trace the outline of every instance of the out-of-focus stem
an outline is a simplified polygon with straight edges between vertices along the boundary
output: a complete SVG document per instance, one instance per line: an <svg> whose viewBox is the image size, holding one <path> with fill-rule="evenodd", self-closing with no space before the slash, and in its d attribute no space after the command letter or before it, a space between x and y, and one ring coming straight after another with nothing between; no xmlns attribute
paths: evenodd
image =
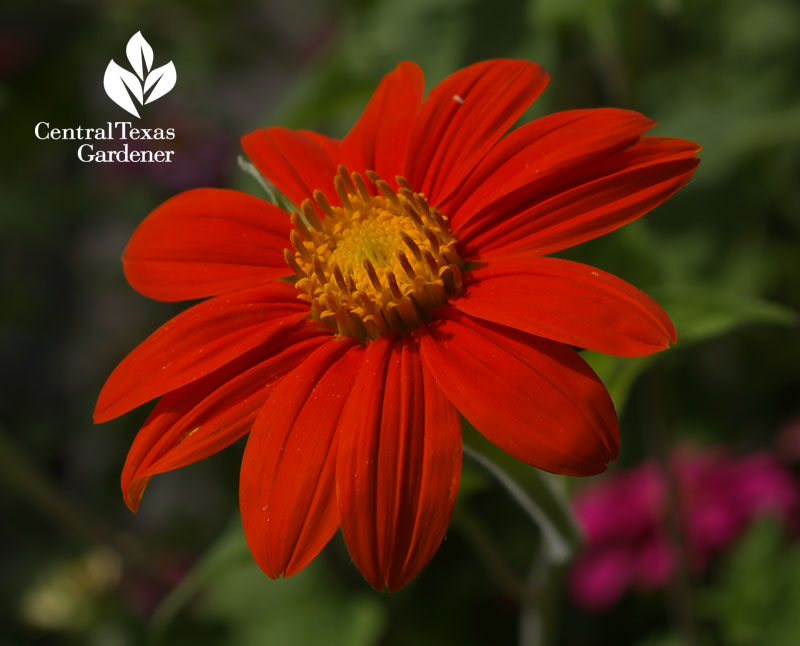
<svg viewBox="0 0 800 646"><path fill-rule="evenodd" d="M469 544L482 561L494 580L506 596L521 604L524 603L523 599L529 592L525 582L516 575L509 567L505 561L495 548L488 534L472 516L465 510L460 510L453 518L453 524L460 532L462 536Z"/></svg>
<svg viewBox="0 0 800 646"><path fill-rule="evenodd" d="M463 534L483 560L504 592L519 603L518 646L543 646L554 642L555 632L554 614L557 608L559 571L576 551L581 541L580 531L570 509L566 496L552 488L552 483L536 471L529 472L524 486L479 450L475 449L465 439L464 454L494 477L534 522L540 531L540 539L535 545L527 577L523 579L511 570L495 548L489 536L478 523L463 512L454 516L454 524L461 519ZM558 520L552 519L555 512Z"/></svg>
<svg viewBox="0 0 800 646"><path fill-rule="evenodd" d="M652 439L652 449L667 486L667 530L676 555L676 572L669 582L668 590L674 622L686 646L699 646L699 639L695 614L693 604L689 566L689 552L681 505L679 484L674 470L671 465L669 432L662 387L657 368L653 368L647 378L646 383L647 392L645 399L647 406L646 418L648 422L649 430L648 436Z"/></svg>
<svg viewBox="0 0 800 646"><path fill-rule="evenodd" d="M140 572L147 570L148 562L143 551L138 545L114 534L99 520L80 507L76 502L61 492L49 478L38 469L9 436L4 429L0 428L0 480L4 481L19 497L27 501L30 506L75 540L79 542L95 546L105 546L114 552L129 566Z"/></svg>
<svg viewBox="0 0 800 646"><path fill-rule="evenodd" d="M528 592L521 600L518 630L518 646L542 646L555 643L555 615L558 592L556 583L561 569L549 562L542 550L538 549L535 553L525 583Z"/></svg>
<svg viewBox="0 0 800 646"><path fill-rule="evenodd" d="M520 608L518 636L518 646L544 646L552 642L553 627L552 622L556 589L554 585L558 569L549 562L542 548L541 543L537 545L527 577L523 580L512 570L496 549L489 535L479 523L464 510L460 510L453 518L453 524L483 562L490 574L504 594L518 603Z"/></svg>

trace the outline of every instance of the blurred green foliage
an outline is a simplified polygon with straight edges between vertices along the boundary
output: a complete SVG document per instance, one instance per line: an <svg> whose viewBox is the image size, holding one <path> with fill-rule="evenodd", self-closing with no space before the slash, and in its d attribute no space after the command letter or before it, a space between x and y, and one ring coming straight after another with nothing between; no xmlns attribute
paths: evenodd
<svg viewBox="0 0 800 646"><path fill-rule="evenodd" d="M275 124L345 134L381 76L403 58L417 61L426 72L428 87L467 63L498 55L538 60L551 72L551 85L526 118L561 109L610 105L640 110L660 123L654 134L692 139L704 145L703 161L690 186L646 219L564 254L615 273L656 296L675 320L680 343L669 352L639 361L586 354L609 386L622 416L623 462L634 463L653 453L652 428L667 425L671 441L692 440L746 449L769 448L779 427L799 415L800 355L796 314L800 308L800 6L793 0L414 0L171 2L132 0L124 3L4 2L1 30L0 102L4 147L0 178L0 262L2 266L0 428L39 471L37 483L81 518L78 529L43 510L30 490L3 470L0 509L6 519L0 554L0 643L135 644L160 636L169 644L513 644L539 612L560 644L680 644L663 595L628 599L605 617L586 616L571 606L559 588L557 572L538 587L543 596L534 611L518 594L542 536L496 479L468 459L454 524L434 561L410 587L393 596L374 594L357 574L338 538L314 565L292 580L271 582L249 560L239 529L228 529L235 504L240 445L211 460L154 480L137 517L127 514L118 491L118 473L143 412L95 429L90 422L93 400L107 374L127 350L178 309L150 302L126 288L118 260L128 235L151 208L178 190L204 184L261 191L236 165L238 136L257 126ZM76 161L73 148L33 138L36 121L91 125L119 118L100 85L105 66L137 29L178 69L178 86L147 118L150 126L175 125L182 134L173 171L92 168ZM757 527L696 586L696 613L708 644L797 644L798 547L767 523ZM113 553L121 573L113 584L83 589L91 620L55 625L26 616L24 600L84 563L99 546ZM524 466L507 463L536 505L549 500ZM662 391L663 407L650 399L653 382Z"/></svg>
<svg viewBox="0 0 800 646"><path fill-rule="evenodd" d="M800 633L800 590L796 584L800 575L800 545L787 543L782 528L774 521L764 520L749 531L719 565L715 585L701 590L699 596L700 613L705 620L719 629L723 643L730 644L762 643L777 646L792 646Z"/></svg>
<svg viewBox="0 0 800 646"><path fill-rule="evenodd" d="M163 602L151 625L152 643L173 644L176 638L175 630L169 631L175 614L198 593L205 593L193 611L205 621L226 625L225 643L234 646L245 646L265 644L290 644L364 646L375 643L385 626L385 611L378 599L365 590L343 595L336 580L327 575L317 562L278 587L254 566L238 518L213 547Z"/></svg>

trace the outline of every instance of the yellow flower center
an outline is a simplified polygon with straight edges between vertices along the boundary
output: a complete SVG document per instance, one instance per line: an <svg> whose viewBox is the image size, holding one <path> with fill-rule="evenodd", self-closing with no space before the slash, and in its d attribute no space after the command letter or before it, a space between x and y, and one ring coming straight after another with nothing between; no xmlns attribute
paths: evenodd
<svg viewBox="0 0 800 646"><path fill-rule="evenodd" d="M450 232L446 217L430 206L422 195L413 191L402 177L397 177L399 191L395 191L374 173L366 171L376 190L374 196L359 173L349 175L341 165L334 182L342 206L331 206L321 191L314 191L314 201L307 199L291 217L295 229L289 234L294 251L284 250L286 261L298 277L296 284L301 293L298 297L310 303L312 316L331 325L338 334L355 337L364 343L390 330L404 335L427 319L433 310L461 291L463 264L455 249L456 240ZM325 215L324 220L318 217L314 202Z"/></svg>

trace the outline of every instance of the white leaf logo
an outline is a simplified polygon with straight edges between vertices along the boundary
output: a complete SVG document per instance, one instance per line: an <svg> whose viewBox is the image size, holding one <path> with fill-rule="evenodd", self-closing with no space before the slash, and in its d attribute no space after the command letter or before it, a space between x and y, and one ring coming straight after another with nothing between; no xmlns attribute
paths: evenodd
<svg viewBox="0 0 800 646"><path fill-rule="evenodd" d="M141 32L137 32L128 42L126 48L126 54L131 65L141 80L144 80L146 73L142 65L143 59L148 72L152 65L154 56L152 48L142 35Z"/></svg>
<svg viewBox="0 0 800 646"><path fill-rule="evenodd" d="M134 116L140 117L134 98L141 106L152 102L168 93L175 85L177 78L175 66L172 61L155 69L151 69L153 64L154 56L152 48L139 31L127 42L126 55L134 73L120 66L112 59L107 66L104 77L104 88L107 94L115 103Z"/></svg>
<svg viewBox="0 0 800 646"><path fill-rule="evenodd" d="M170 62L150 72L144 84L144 93L146 93L153 87L145 102L147 104L167 94L174 86L176 82L176 70L172 60Z"/></svg>

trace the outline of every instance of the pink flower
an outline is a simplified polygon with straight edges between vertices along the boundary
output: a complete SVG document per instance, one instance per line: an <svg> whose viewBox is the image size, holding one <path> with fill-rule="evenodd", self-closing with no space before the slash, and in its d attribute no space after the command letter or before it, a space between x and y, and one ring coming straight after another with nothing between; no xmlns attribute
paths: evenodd
<svg viewBox="0 0 800 646"><path fill-rule="evenodd" d="M576 603L589 610L602 611L611 608L632 587L641 590L654 590L665 586L674 573L678 554L667 529L668 501L668 483L657 464L648 462L637 468L618 472L583 489L576 498L574 507L586 537L586 548L570 571L570 592ZM735 540L757 516L772 515L784 521L790 520L798 507L798 485L792 474L771 455L762 453L741 457L730 456L723 451L691 452L681 448L673 453L671 464L678 481L681 517L689 550L690 565L698 574L705 570L712 555Z"/></svg>

